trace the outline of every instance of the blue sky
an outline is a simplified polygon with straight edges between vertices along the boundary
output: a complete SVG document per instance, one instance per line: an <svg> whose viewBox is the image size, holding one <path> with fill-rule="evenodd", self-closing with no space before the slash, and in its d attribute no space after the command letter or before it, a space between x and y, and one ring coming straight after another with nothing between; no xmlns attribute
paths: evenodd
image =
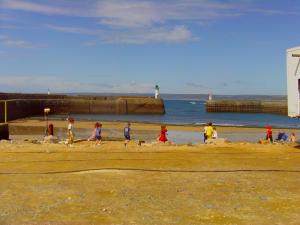
<svg viewBox="0 0 300 225"><path fill-rule="evenodd" d="M0 0L0 92L47 92L48 87L52 92L132 92L140 93L153 92L154 84L159 84L163 93L262 94L286 94L286 70L285 49L300 45L300 31L299 26L300 4L295 0L168 0L161 1L151 0L11 0Z"/></svg>

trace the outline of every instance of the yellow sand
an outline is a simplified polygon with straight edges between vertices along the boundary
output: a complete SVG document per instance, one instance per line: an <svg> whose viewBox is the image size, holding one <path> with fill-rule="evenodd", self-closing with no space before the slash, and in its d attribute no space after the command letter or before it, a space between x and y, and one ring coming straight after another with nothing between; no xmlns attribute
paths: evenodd
<svg viewBox="0 0 300 225"><path fill-rule="evenodd" d="M138 147L132 141L128 148L124 148L123 142L106 142L101 146L96 146L90 142L80 142L69 148L62 144L37 144L0 142L0 224L66 224L70 225L99 224L270 224L300 224L300 150L291 145L282 145L236 144L183 146L161 145L150 145Z"/></svg>
<svg viewBox="0 0 300 225"><path fill-rule="evenodd" d="M38 127L44 127L45 123L44 120L28 119L19 119L21 120L16 120L9 123L12 126L17 126ZM239 127L218 127L218 132L222 133L227 132L263 132L267 129L263 128ZM168 130L183 131L192 131L203 132L203 126L189 125L167 125ZM136 130L160 130L160 124L142 123L131 123L131 126ZM126 124L125 122L101 122L105 128L123 129ZM86 128L91 129L94 127L95 121L75 121L75 128ZM53 123L56 128L63 128L67 127L67 121L61 120L53 120L48 123ZM291 132L294 131L299 131L300 129L273 129L274 132L278 132L280 130Z"/></svg>

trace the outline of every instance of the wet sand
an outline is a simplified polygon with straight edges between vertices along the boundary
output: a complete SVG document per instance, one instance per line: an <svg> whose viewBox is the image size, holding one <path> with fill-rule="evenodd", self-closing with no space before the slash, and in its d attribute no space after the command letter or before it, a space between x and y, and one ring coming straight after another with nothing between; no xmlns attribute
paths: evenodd
<svg viewBox="0 0 300 225"><path fill-rule="evenodd" d="M10 122L10 132L13 139L21 140L28 138L42 139L45 131L45 122L41 120L24 119ZM229 141L236 142L249 142L256 143L260 139L265 139L265 128L233 127L217 127L218 134L220 138L224 138ZM184 144L191 143L195 144L203 142L203 126L181 125L168 125L167 127L169 131L168 133L170 141L179 144ZM155 141L159 133L160 128L160 124L136 123L132 123L132 137L136 140L144 140L150 142ZM126 123L114 122L102 122L103 126L103 137L108 139L123 140L123 129ZM91 135L94 124L94 122L88 121L75 121L75 130L77 138L82 139L86 139ZM66 139L66 132L67 122L63 120L48 121L53 123L55 128L55 134L62 139ZM285 131L288 135L292 132L296 133L298 138L300 135L300 129L273 129L273 134L274 140L280 130Z"/></svg>

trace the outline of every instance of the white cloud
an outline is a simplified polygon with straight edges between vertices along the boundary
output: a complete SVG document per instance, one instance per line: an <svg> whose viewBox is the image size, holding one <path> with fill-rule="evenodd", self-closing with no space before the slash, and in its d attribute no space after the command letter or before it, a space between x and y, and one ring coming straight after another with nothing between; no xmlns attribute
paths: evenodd
<svg viewBox="0 0 300 225"><path fill-rule="evenodd" d="M119 1L99 1L93 13L96 17L100 17L99 23L114 27L143 27L155 24L161 24L170 21L197 21L198 23L219 18L228 17L233 17L241 15L241 8L240 4L211 0L178 0L152 1L130 0L121 0Z"/></svg>
<svg viewBox="0 0 300 225"><path fill-rule="evenodd" d="M136 1L125 1L99 1L93 13L96 17L100 17L99 23L110 26L115 27L141 27L148 26L154 23L154 22L158 22L163 20L163 14L159 9L159 4L155 4L154 2L148 1Z"/></svg>
<svg viewBox="0 0 300 225"><path fill-rule="evenodd" d="M61 32L70 33L84 34L89 35L99 35L101 32L101 30L85 28L81 27L74 27L62 26L54 25L48 24L50 25L46 25L46 26L48 29Z"/></svg>
<svg viewBox="0 0 300 225"><path fill-rule="evenodd" d="M136 35L137 39L136 41L151 42L151 41L156 42L183 42L192 40L192 33L184 26L177 26L171 29L157 29L151 30L148 32L143 33L139 35ZM135 42L134 37L128 37L129 42L133 40ZM126 37L123 41L125 40L126 42Z"/></svg>
<svg viewBox="0 0 300 225"><path fill-rule="evenodd" d="M98 38L96 40L84 43L87 46L91 46L95 45L100 42L103 43L116 43L137 44L141 44L155 42L153 43L160 42L176 43L197 40L197 38L193 37L191 31L184 26L177 26L173 28L160 28L138 29L134 29L129 32L126 30L115 30L111 31L91 29L79 27L67 27L63 26L47 25L49 29L61 32L70 33L84 34L89 35L94 35Z"/></svg>
<svg viewBox="0 0 300 225"><path fill-rule="evenodd" d="M0 7L14 10L28 11L33 12L45 14L56 14L67 15L71 15L71 12L67 9L62 8L64 7L56 7L44 4L41 4L28 1L12 0L2 0L1 4L0 2Z"/></svg>
<svg viewBox="0 0 300 225"><path fill-rule="evenodd" d="M133 82L124 84L112 84L92 82L83 82L71 80L67 80L63 78L56 76L8 76L0 75L0 86L2 91L7 91L14 92L12 91L31 92L46 92L49 88L51 92L96 92L101 93L105 92L116 93L148 93L153 91L153 84L145 84Z"/></svg>
<svg viewBox="0 0 300 225"><path fill-rule="evenodd" d="M2 0L0 7L7 9L33 12L43 14L88 17L96 18L100 23L109 27L119 27L128 28L149 26L158 23L164 23L168 21L179 21L194 20L200 22L214 19L222 17L229 17L241 15L241 4L237 4L213 0L172 0L158 1L136 0L94 0L88 1L84 4L85 1L48 1L48 4L43 4L32 1L8 0Z"/></svg>
<svg viewBox="0 0 300 225"><path fill-rule="evenodd" d="M290 14L291 12L280 9L264 8L259 8L250 2L254 1L232 1L210 0L168 0L160 1L138 0L100 0L78 1L68 1L64 0L58 1L43 1L46 3L37 3L36 1L20 0L3 0L0 4L0 8L33 12L42 14L87 17L96 18L100 23L109 27L121 27L126 28L150 26L156 24L162 24L168 21L194 21L199 24L208 21L226 17L234 17L252 13L259 13L267 15L275 15Z"/></svg>
<svg viewBox="0 0 300 225"><path fill-rule="evenodd" d="M11 48L39 48L46 47L45 45L37 44L28 42L23 40L17 39L13 39L9 37L4 35L0 35L0 45Z"/></svg>
<svg viewBox="0 0 300 225"><path fill-rule="evenodd" d="M263 8L259 8L255 1L251 0L241 1L205 0L165 0L161 1L155 0L66 0L55 1L47 0L42 1L24 0L0 0L0 8L20 11L24 11L50 15L57 15L89 18L95 25L99 24L99 28L92 29L87 27L74 27L59 25L47 25L48 28L59 32L64 32L88 35L94 35L99 36L97 40L88 42L85 45L94 45L99 42L110 43L131 43L168 42L179 43L197 39L192 34L187 25L182 26L182 24L192 23L197 25L206 24L212 21L221 19L238 17L246 14L255 13L266 15L277 15L292 14L281 9ZM8 45L23 46L27 44L20 42L15 42L7 43Z"/></svg>
<svg viewBox="0 0 300 225"><path fill-rule="evenodd" d="M173 43L185 42L197 39L192 36L192 32L183 26L177 26L170 29L166 28L140 29L129 32L115 32L99 38L101 41L107 43L118 43L133 44L156 43L160 42Z"/></svg>
<svg viewBox="0 0 300 225"><path fill-rule="evenodd" d="M267 16L271 16L288 15L297 15L300 13L296 11L287 11L275 9L269 9L255 8L251 8L247 10L250 13L259 13Z"/></svg>

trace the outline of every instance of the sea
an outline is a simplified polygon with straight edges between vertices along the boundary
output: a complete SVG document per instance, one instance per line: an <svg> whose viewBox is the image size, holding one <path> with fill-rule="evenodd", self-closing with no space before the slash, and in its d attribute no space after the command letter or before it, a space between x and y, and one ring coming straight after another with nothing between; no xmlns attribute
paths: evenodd
<svg viewBox="0 0 300 225"><path fill-rule="evenodd" d="M185 100L164 100L166 113L163 115L127 115L93 114L55 115L51 115L50 118L59 119L64 119L69 116L74 118L76 120L103 121L138 122L163 124L192 125L202 125L211 122L215 125L220 126L256 127L265 127L266 125L270 125L275 128L300 128L300 119L294 118L289 118L288 116L256 113L206 113L205 101L188 100L184 99Z"/></svg>

